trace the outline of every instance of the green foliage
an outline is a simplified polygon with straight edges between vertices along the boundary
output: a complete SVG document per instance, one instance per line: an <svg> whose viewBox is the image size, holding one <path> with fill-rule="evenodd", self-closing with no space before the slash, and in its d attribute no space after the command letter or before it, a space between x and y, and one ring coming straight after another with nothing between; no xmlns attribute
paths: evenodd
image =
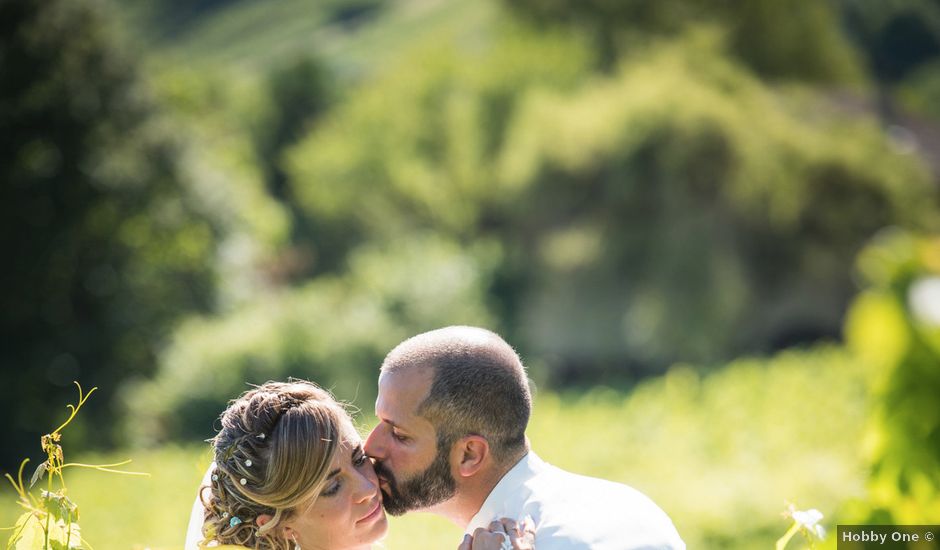
<svg viewBox="0 0 940 550"><path fill-rule="evenodd" d="M292 229L292 218L289 209L270 193L267 182L270 163L276 160L263 158L267 152L259 149L253 136L256 128L265 124L272 109L264 87L254 78L219 72L163 68L153 80L154 93L164 108L166 123L178 132L177 139L186 152L179 161L179 169L195 200L212 208L211 214L218 227L216 255L211 259L216 271L216 304L220 309L228 310L250 299L281 280L281 267Z"/></svg>
<svg viewBox="0 0 940 550"><path fill-rule="evenodd" d="M247 384L303 376L335 391L338 397L370 408L373 402L378 368L386 352L407 336L452 322L493 326L493 317L486 308L484 294L499 249L481 245L466 249L431 235L392 245L361 248L349 260L349 271L338 277L321 277L297 289L273 293L222 318L193 319L181 327L161 359L162 369L156 378L126 391L123 399L131 413L127 427L129 437L144 443L182 437L203 439L211 434L213 422L229 399L247 389Z"/></svg>
<svg viewBox="0 0 940 550"><path fill-rule="evenodd" d="M839 6L849 32L865 57L874 76L884 83L895 83L902 80L913 71L917 70L940 56L940 5L931 0L895 0L883 2L871 2L863 0L836 0L835 4Z"/></svg>
<svg viewBox="0 0 940 550"><path fill-rule="evenodd" d="M859 258L859 268L869 287L854 303L848 318L846 329L848 343L868 372L867 376L874 402L866 439L866 457L872 467L868 499L849 505L849 512L861 521L876 523L927 524L940 522L940 414L936 406L936 397L940 392L940 237L928 237L892 230L880 236Z"/></svg>
<svg viewBox="0 0 940 550"><path fill-rule="evenodd" d="M501 147L507 125L521 91L532 87L569 88L588 74L586 48L576 40L560 36L528 34L521 32L501 35L471 53L427 43L377 81L358 90L288 156L288 169L296 192L309 216L360 232L360 238L396 237L416 229L428 228L467 239L474 238L489 204L505 204L514 197L497 184L492 159Z"/></svg>
<svg viewBox="0 0 940 550"><path fill-rule="evenodd" d="M267 95L270 99L271 108L264 120L260 121L255 132L259 156L271 163L268 169L268 181L272 194L279 197L283 196L284 174L278 162L283 150L294 143L305 134L308 129L328 108L331 94L328 83L329 76L320 64L309 58L301 58L273 71L267 79Z"/></svg>
<svg viewBox="0 0 940 550"><path fill-rule="evenodd" d="M71 469L68 473L68 497L81 505L81 534L90 540L94 550L142 550L146 548L181 549L195 490L212 459L203 444L198 447L182 448L168 446L155 451L134 450L133 455L135 468L149 472L151 476L130 478L114 475L103 475L99 472L85 468ZM15 503L16 494L7 487L0 489L0 526L12 525L23 509ZM118 462L126 455L126 450L101 454L81 454L75 460L92 464ZM3 536L7 537L10 531L3 531Z"/></svg>
<svg viewBox="0 0 940 550"><path fill-rule="evenodd" d="M602 63L609 68L615 67L618 60L652 37L675 36L703 22L720 27L726 35L730 53L758 74L767 77L830 83L856 83L863 79L857 55L842 32L838 15L830 4L823 2L801 2L796 4L782 0L753 0L743 3L708 0L669 0L654 2L639 0L503 0L514 12L538 22L582 29L595 38Z"/></svg>
<svg viewBox="0 0 940 550"><path fill-rule="evenodd" d="M12 484L18 497L18 504L27 510L17 519L7 544L7 549L20 550L67 550L73 548L82 548L87 545L80 532L78 506L68 498L63 469L70 467L80 467L109 472L133 475L148 475L111 469L126 464L130 461L104 465L93 465L65 462L63 449L60 443L63 431L75 418L79 411L96 388L84 394L80 385L76 382L79 392L77 405L67 405L71 412L68 419L51 433L43 436L41 440L46 459L36 470L27 487L23 479L23 471L29 459L22 461L16 480L9 473L5 476ZM38 498L30 491L43 477L47 479L46 490L41 491ZM57 481L58 489L52 490Z"/></svg>
<svg viewBox="0 0 940 550"><path fill-rule="evenodd" d="M850 356L840 349L822 347L811 350L785 352L773 358L740 360L705 376L690 367L674 367L666 376L643 383L627 396L604 388L570 395L559 401L550 395L538 395L529 432L534 448L544 459L563 468L624 482L650 495L671 516L689 548L730 549L770 548L787 526L778 513L786 502L811 503L829 516L849 495L861 495L865 483L857 450L866 411L864 379Z"/></svg>
<svg viewBox="0 0 940 550"><path fill-rule="evenodd" d="M213 70L224 67L263 77L273 68L312 54L326 62L340 80L357 79L392 60L416 40L452 33L462 38L475 37L494 21L495 3L490 0L478 2L438 2L418 4L383 0L268 0L264 3L232 0L204 0L182 8L170 0L127 0L116 7L137 31L155 58L174 64ZM194 10L201 3L212 3L212 10Z"/></svg>
<svg viewBox="0 0 940 550"><path fill-rule="evenodd" d="M108 441L111 396L123 378L153 372L154 351L174 320L185 313L211 309L218 218L186 183L180 168L181 148L137 73L132 56L116 37L105 5L93 0L27 0L0 3L0 54L2 130L0 134L0 220L5 268L0 277L5 296L0 328L7 338L0 355L4 380L0 387L0 412L15 429L0 448L0 463L8 467L52 419L46 402L63 397L72 379L80 377L94 384L108 379L101 399L91 405L86 418L101 421L87 438Z"/></svg>
<svg viewBox="0 0 940 550"><path fill-rule="evenodd" d="M269 193L281 202L290 213L293 224L291 234L291 249L285 256L295 261L282 262L281 277L288 280L300 280L313 274L336 269L344 258L340 252L345 251L349 238L338 234L324 235L317 219L306 216L293 190L288 186L283 161L284 153L311 130L332 104L334 92L328 71L318 62L310 58L301 58L272 70L267 77L262 96L269 98L263 115L252 131L253 140ZM320 243L318 248L312 242Z"/></svg>
<svg viewBox="0 0 940 550"><path fill-rule="evenodd" d="M850 121L826 114L824 103L771 92L718 57L708 55L708 45L694 42L685 47L658 48L640 62L627 63L615 77L570 95L535 91L527 96L509 129L503 154L497 160L507 187L526 189L515 201L548 210L542 240L531 249L545 251L528 265L537 266L536 284L527 286L534 295L522 309L527 326L551 344L544 351L570 355L602 349L613 355L660 363L682 360L708 361L799 342L801 338L835 334L853 285L845 268L868 237L887 223L920 224L928 220L933 192L927 171L891 148L872 120ZM583 340L576 327L591 317L601 324L591 331L605 340ZM569 239L595 244L568 246ZM589 195L603 200L574 202Z"/></svg>
<svg viewBox="0 0 940 550"><path fill-rule="evenodd" d="M898 86L897 93L899 101L906 110L926 116L940 122L940 59L939 59L925 65L912 73Z"/></svg>
<svg viewBox="0 0 940 550"><path fill-rule="evenodd" d="M429 229L463 240L485 237L500 242L504 250L494 289L502 301L500 313L510 337L528 357L547 361L559 381L657 367L679 360L709 362L838 334L842 313L854 289L846 266L870 236L887 224L922 225L936 213L930 203L935 193L924 166L893 148L872 119L844 119L823 100L802 89L772 91L724 57L713 33L703 31L633 53L611 77L590 78L590 53L576 37L514 30L474 52L424 50L348 99L289 155L291 183L309 215L333 234L355 235L357 241L382 241Z"/></svg>
<svg viewBox="0 0 940 550"><path fill-rule="evenodd" d="M50 415L39 379L64 386L79 371L110 382L102 403L72 435L106 434L116 422L137 443L206 437L225 402L254 382L307 376L368 410L381 357L401 339L426 329L461 322L495 327L519 348L539 383L602 382L663 372L677 360L709 365L837 335L855 289L849 266L864 243L885 226L937 229L937 192L923 163L889 140L874 119L846 113L823 86L854 85L867 79L837 20L843 16L877 79L897 83L904 102L932 114L935 6L928 1L789 3L767 0L746 3L506 0L532 24L505 17L496 2L342 2L201 0L179 10L162 0L135 1L139 17L189 14L184 25L158 17L144 83L96 0L2 3L0 175L3 201L6 307L0 319L10 342L1 353L0 408L14 428L0 460L7 460ZM929 396L936 394L934 334L911 316L910 285L936 268L901 240L863 256L864 271L882 273L855 306L847 331L879 402L865 458L875 471L865 500L856 446L863 391L849 355L827 348L738 363L709 375L679 367L628 395L598 389L583 397L542 394L533 428L536 447L546 458L570 469L628 482L652 494L675 518L691 547L742 548L771 545L787 524L773 521L785 499L836 511L848 492L860 499L843 517L924 519L919 507L936 505L937 424ZM95 519L97 500L83 517L112 541L170 541L172 510L186 510L201 469L182 451L152 454L161 469L193 480L153 499L155 525ZM445 547L456 539L452 528L405 517L393 529L390 547L403 547L419 533ZM43 505L67 517L69 503L52 498ZM905 268L871 268L881 254ZM123 507L138 515L137 496L127 490ZM904 49L904 36L916 37L923 48ZM126 417L109 408L116 393ZM83 496L101 488L89 481Z"/></svg>

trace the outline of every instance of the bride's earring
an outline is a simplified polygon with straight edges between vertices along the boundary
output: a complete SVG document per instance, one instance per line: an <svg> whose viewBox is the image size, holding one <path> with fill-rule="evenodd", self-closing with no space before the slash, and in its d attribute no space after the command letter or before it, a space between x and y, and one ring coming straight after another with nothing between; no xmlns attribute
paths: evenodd
<svg viewBox="0 0 940 550"><path fill-rule="evenodd" d="M292 535L292 540L294 544L294 550L302 550L300 545L297 543L295 535Z"/></svg>

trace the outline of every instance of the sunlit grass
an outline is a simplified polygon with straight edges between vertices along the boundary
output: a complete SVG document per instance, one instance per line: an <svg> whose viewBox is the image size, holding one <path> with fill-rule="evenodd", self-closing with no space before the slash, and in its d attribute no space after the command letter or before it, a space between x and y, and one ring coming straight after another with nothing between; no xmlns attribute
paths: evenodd
<svg viewBox="0 0 940 550"><path fill-rule="evenodd" d="M194 490L202 476L210 458L201 447L181 447L170 446L154 451L127 450L101 455L92 454L75 457L80 462L107 463L115 459L131 457L133 461L130 466L139 471L151 473L150 477L129 477L87 470L70 470L65 473L69 489L69 497L78 504L83 535L96 550L139 548L181 548ZM0 524L8 527L22 510L15 504L15 494L5 486L0 494ZM8 532L3 532L0 536L5 543Z"/></svg>

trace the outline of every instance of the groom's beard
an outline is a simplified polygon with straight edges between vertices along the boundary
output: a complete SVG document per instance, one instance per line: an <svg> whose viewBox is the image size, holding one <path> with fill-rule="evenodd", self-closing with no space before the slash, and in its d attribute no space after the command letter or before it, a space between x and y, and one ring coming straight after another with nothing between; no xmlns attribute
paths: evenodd
<svg viewBox="0 0 940 550"><path fill-rule="evenodd" d="M439 452L430 466L422 472L400 483L396 479L393 473L386 468L382 462L377 462L375 466L376 474L387 482L388 490L382 490L383 505L387 513L393 516L399 516L409 511L425 509L440 503L453 497L456 492L456 483L450 471L447 454Z"/></svg>

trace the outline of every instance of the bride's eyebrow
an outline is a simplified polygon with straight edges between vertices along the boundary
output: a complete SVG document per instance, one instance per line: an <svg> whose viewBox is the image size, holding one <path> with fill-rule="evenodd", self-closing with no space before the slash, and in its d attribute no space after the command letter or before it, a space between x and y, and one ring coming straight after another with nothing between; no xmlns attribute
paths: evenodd
<svg viewBox="0 0 940 550"><path fill-rule="evenodd" d="M363 453L363 448L361 443L352 448L351 459L355 462L356 456ZM331 479L336 476L341 472L341 468L337 468L328 473L326 478L327 480Z"/></svg>

